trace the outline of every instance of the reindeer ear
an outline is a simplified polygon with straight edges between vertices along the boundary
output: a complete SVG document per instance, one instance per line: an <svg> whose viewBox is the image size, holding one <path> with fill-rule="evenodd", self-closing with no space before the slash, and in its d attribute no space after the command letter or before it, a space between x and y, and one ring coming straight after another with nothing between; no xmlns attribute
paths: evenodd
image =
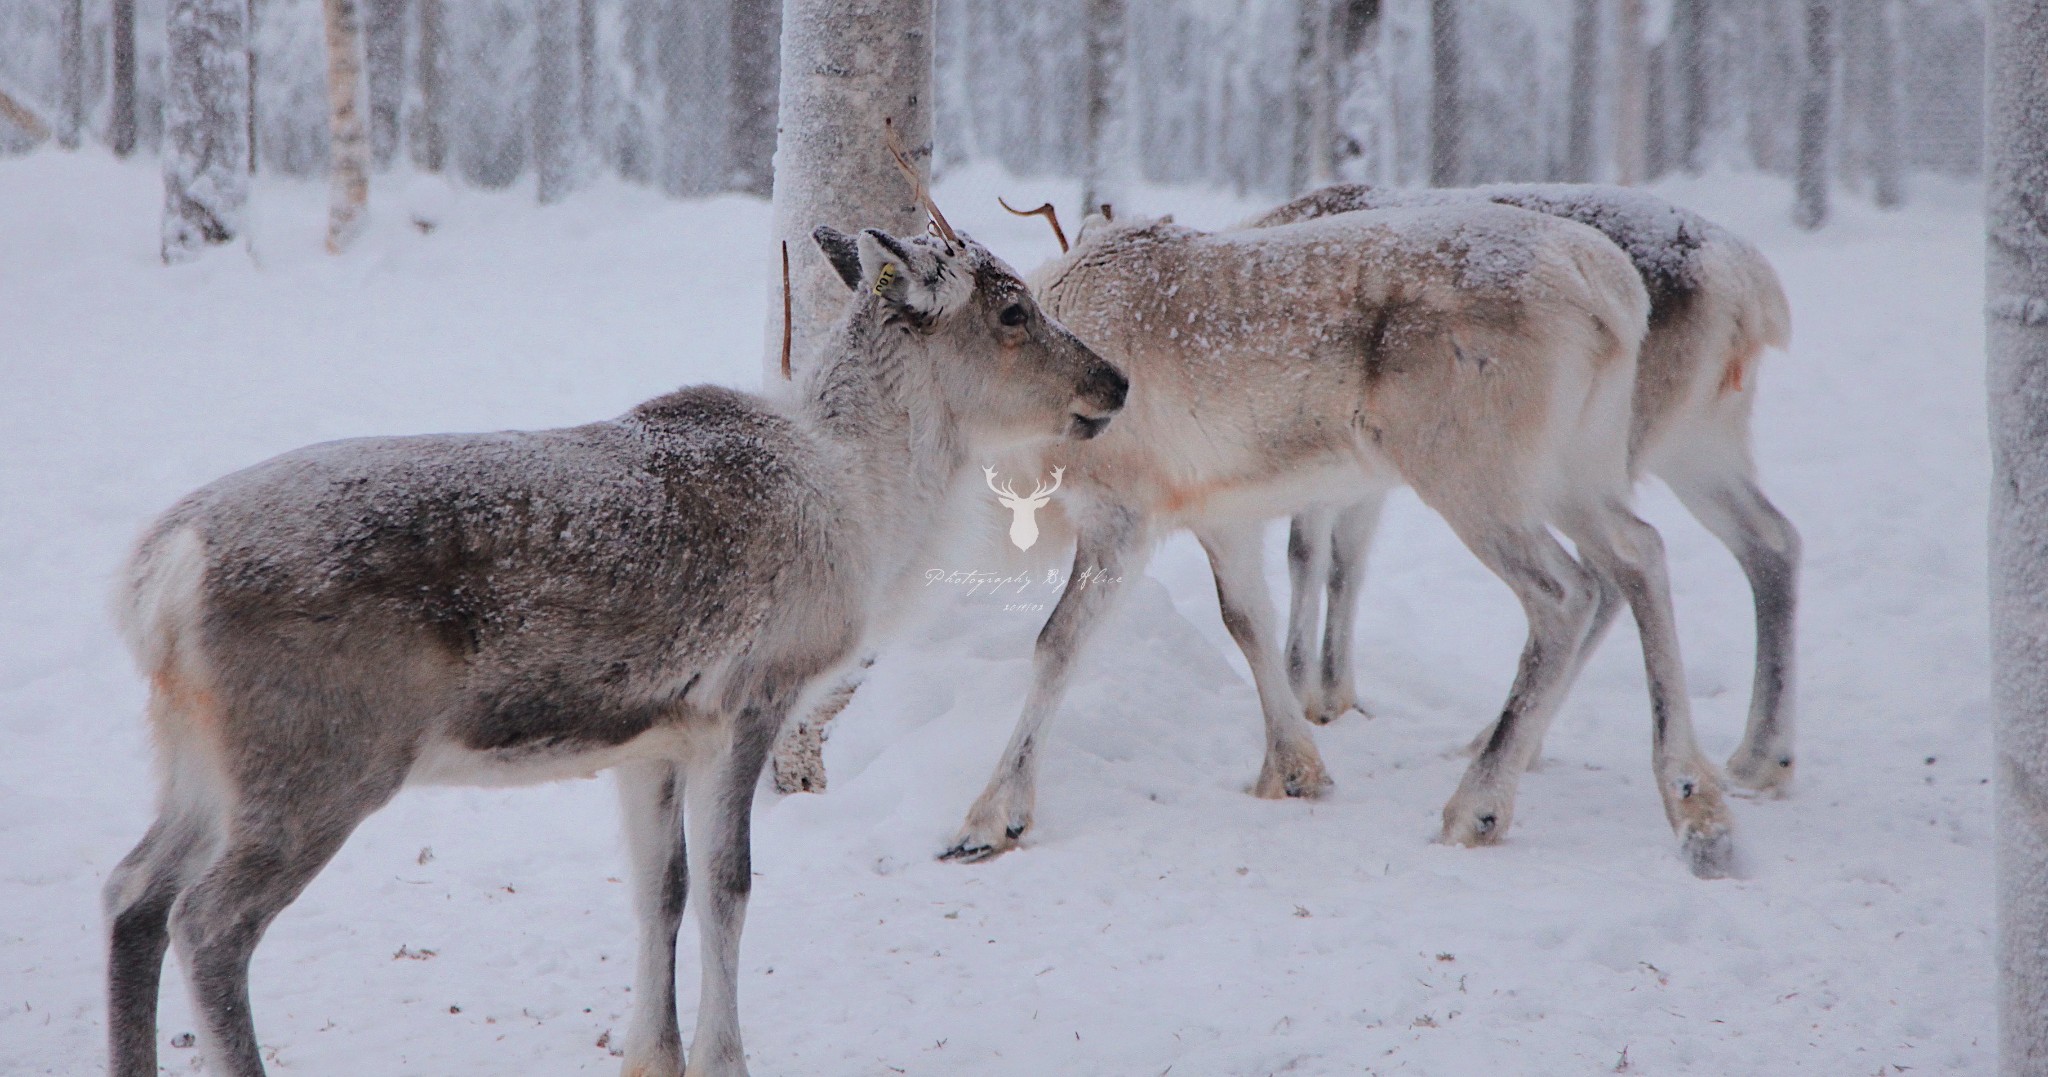
<svg viewBox="0 0 2048 1077"><path fill-rule="evenodd" d="M861 269L860 286L922 322L943 313L965 300L971 288L953 264L957 256L935 250L931 244L905 241L874 229L866 229L857 238Z"/></svg>
<svg viewBox="0 0 2048 1077"><path fill-rule="evenodd" d="M860 252L855 239L827 226L822 225L813 230L812 237L849 290L858 290L862 274Z"/></svg>

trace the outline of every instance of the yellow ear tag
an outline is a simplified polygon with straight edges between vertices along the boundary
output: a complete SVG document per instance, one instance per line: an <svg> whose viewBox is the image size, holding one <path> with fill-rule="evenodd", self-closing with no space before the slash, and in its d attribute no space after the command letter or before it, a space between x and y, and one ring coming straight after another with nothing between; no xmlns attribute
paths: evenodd
<svg viewBox="0 0 2048 1077"><path fill-rule="evenodd" d="M872 290L875 295L882 296L884 289L892 283L896 274L896 267L894 263L885 263L878 274Z"/></svg>

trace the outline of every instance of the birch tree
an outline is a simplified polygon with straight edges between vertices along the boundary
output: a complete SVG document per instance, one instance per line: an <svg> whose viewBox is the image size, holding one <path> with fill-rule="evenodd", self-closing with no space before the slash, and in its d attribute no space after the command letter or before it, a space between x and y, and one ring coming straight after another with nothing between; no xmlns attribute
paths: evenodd
<svg viewBox="0 0 2048 1077"><path fill-rule="evenodd" d="M1677 0L1674 12L1674 38L1678 43L1679 92L1682 96L1682 112L1674 155L1677 163L1690 173L1697 174L1703 170L1710 91L1708 50L1710 46L1709 0Z"/></svg>
<svg viewBox="0 0 2048 1077"><path fill-rule="evenodd" d="M1834 47L1831 0L1806 0L1804 29L1806 52L1799 104L1796 158L1794 224L1807 230L1817 229L1825 222L1828 211L1828 127L1834 68Z"/></svg>
<svg viewBox="0 0 2048 1077"><path fill-rule="evenodd" d="M911 184L898 170L884 144L884 119L892 119L918 168L928 174L930 158L934 0L786 0L783 17L779 126L775 163L773 235L789 251L793 371L800 373L845 300L846 288L810 237L814 227L828 225L848 233L870 227L904 235L922 233L926 222ZM781 384L782 282L776 275L764 367L769 385ZM779 266L779 251L760 253L766 263Z"/></svg>
<svg viewBox="0 0 2048 1077"><path fill-rule="evenodd" d="M329 252L340 253L356 238L366 221L368 189L369 151L363 113L363 57L358 0L323 0L327 62L330 145L329 152L330 186L329 224L326 243Z"/></svg>
<svg viewBox="0 0 2048 1077"><path fill-rule="evenodd" d="M166 6L167 28L163 163L165 186L161 255L167 264L191 259L209 246L228 242L240 233L247 199L247 56L244 0L169 0Z"/></svg>
<svg viewBox="0 0 2048 1077"><path fill-rule="evenodd" d="M1647 178L1646 116L1649 99L1647 56L1645 45L1643 0L1619 0L1616 23L1615 67L1617 86L1613 109L1615 165L1617 182L1623 185L1637 185Z"/></svg>
<svg viewBox="0 0 2048 1077"><path fill-rule="evenodd" d="M84 73L85 67L84 16L82 0L62 0L60 11L59 43L60 65L60 94L55 134L59 144L68 149L77 148L84 123Z"/></svg>
<svg viewBox="0 0 2048 1077"><path fill-rule="evenodd" d="M1993 460L1990 527L1992 640L1995 728L2001 1072L2006 1077L2037 1077L2048 1072L2048 63L2048 0L1992 0L1989 23L1986 222L1988 387Z"/></svg>
<svg viewBox="0 0 2048 1077"><path fill-rule="evenodd" d="M1568 88L1565 178L1572 182L1591 182L1597 178L1595 124L1600 48L1599 16L1601 0L1575 0L1569 54L1570 71Z"/></svg>
<svg viewBox="0 0 2048 1077"><path fill-rule="evenodd" d="M1297 0L1294 141L1288 186L1295 192L1331 184L1335 179L1337 68L1339 53L1335 39L1334 10L1329 0Z"/></svg>
<svg viewBox="0 0 2048 1077"><path fill-rule="evenodd" d="M426 172L439 173L445 168L447 152L446 127L447 90L446 81L447 59L444 0L416 0L417 36L415 67L416 102L410 126L412 155L415 165Z"/></svg>
<svg viewBox="0 0 2048 1077"><path fill-rule="evenodd" d="M111 149L118 157L126 157L133 152L137 139L136 90L136 49L135 0L111 0L111 95L108 137Z"/></svg>
<svg viewBox="0 0 2048 1077"><path fill-rule="evenodd" d="M364 0L363 36L369 119L370 158L378 168L388 167L396 157L401 137L401 119L405 88L405 61L408 0Z"/></svg>
<svg viewBox="0 0 2048 1077"><path fill-rule="evenodd" d="M1463 182L1465 120L1460 67L1461 53L1457 0L1430 0L1431 88L1429 185L1439 187L1456 186Z"/></svg>
<svg viewBox="0 0 2048 1077"><path fill-rule="evenodd" d="M1081 204L1085 215L1099 205L1117 201L1122 194L1111 174L1117 167L1123 109L1123 84L1128 30L1126 0L1087 0L1085 9L1084 76L1085 127L1082 150L1083 155ZM1314 4L1319 0L1301 0L1305 4Z"/></svg>
<svg viewBox="0 0 2048 1077"><path fill-rule="evenodd" d="M729 182L733 189L764 196L770 195L776 138L777 85L781 3L777 0L731 0L729 41L732 53L727 148Z"/></svg>
<svg viewBox="0 0 2048 1077"><path fill-rule="evenodd" d="M568 194L575 180L581 109L578 99L580 79L576 71L578 18L575 0L536 0L535 15L532 120L532 147L539 201L545 204L558 202Z"/></svg>

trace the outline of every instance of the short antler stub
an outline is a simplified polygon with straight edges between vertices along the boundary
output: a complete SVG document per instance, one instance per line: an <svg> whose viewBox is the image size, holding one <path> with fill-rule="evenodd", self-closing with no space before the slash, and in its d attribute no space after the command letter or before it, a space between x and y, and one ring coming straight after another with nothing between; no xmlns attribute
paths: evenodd
<svg viewBox="0 0 2048 1077"><path fill-rule="evenodd" d="M933 224L950 249L961 247L961 241L933 200L922 176L911 159L891 118L885 118L885 143L895 163L911 183L917 199L929 215Z"/></svg>

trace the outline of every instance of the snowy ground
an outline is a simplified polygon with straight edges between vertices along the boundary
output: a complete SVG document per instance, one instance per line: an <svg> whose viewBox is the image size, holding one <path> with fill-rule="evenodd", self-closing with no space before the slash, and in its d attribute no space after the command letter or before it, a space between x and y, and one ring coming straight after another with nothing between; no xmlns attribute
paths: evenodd
<svg viewBox="0 0 2048 1077"><path fill-rule="evenodd" d="M1633 641L1616 632L1561 716L1503 847L1472 852L1429 842L1464 761L1445 757L1492 715L1511 673L1522 625L1511 599L1411 497L1391 505L1358 634L1370 721L1351 716L1319 734L1338 789L1320 803L1257 801L1244 793L1258 762L1258 711L1241 661L1221 629L1202 558L1185 537L1164 547L1079 676L1048 750L1036 827L1022 850L978 867L935 863L1015 719L1039 615L984 601L948 604L883 660L828 744L829 795L761 801L741 1009L755 1074L1259 1075L1396 1073L1911 1074L1987 1072L1992 1062L1989 758L1982 558L1985 480L1975 191L1923 185L1911 210L1883 216L1852 200L1818 237L1789 230L1782 185L1729 176L1665 190L1758 239L1783 273L1795 307L1795 349L1767 363L1758 433L1768 487L1806 535L1800 788L1790 801L1736 803L1746 878L1695 881L1676 858L1648 776L1647 703ZM98 884L147 824L151 799L139 686L102 613L112 569L143 522L193 485L298 444L346 435L558 425L605 416L684 381L756 384L767 276L766 207L743 198L679 205L627 187L604 187L543 211L524 196L385 184L372 233L346 258L320 254L321 190L261 186L255 246L170 272L154 263L158 179L145 165L46 154L0 164L0 1073L78 1074L103 1064ZM603 1035L623 1036L632 930L610 789L588 782L512 791L413 790L372 819L268 936L253 977L259 1028L279 1074L613 1073ZM1718 758L1738 740L1750 671L1748 593L1730 557L1655 487L1643 511L1666 531L1701 735ZM1003 219L989 195L1072 194L974 172L940 187L949 215L1027 268L1051 248L1038 222ZM1141 208L1213 225L1252 206L1158 191ZM192 1027L181 982L167 986L162 1040ZM695 995L694 932L685 932L685 1003ZM169 1072L188 1072L195 1052L165 1047Z"/></svg>

